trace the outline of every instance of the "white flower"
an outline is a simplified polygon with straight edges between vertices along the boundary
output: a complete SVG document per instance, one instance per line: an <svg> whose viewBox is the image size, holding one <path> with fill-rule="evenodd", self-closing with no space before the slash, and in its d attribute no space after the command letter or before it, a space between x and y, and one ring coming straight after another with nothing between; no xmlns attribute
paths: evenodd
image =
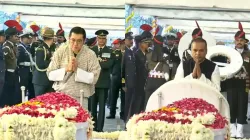
<svg viewBox="0 0 250 140"><path fill-rule="evenodd" d="M36 110L40 113L45 113L49 111L46 111L46 108L39 108Z"/></svg>

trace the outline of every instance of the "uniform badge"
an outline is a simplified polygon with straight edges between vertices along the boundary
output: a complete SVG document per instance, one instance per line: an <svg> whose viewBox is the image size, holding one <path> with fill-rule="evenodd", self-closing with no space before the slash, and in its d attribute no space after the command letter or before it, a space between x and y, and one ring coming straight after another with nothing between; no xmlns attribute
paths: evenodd
<svg viewBox="0 0 250 140"><path fill-rule="evenodd" d="M175 52L175 56L179 56L177 52Z"/></svg>
<svg viewBox="0 0 250 140"><path fill-rule="evenodd" d="M110 58L111 56L111 54L109 53L102 53L102 57L105 58Z"/></svg>
<svg viewBox="0 0 250 140"><path fill-rule="evenodd" d="M119 54L116 54L116 57L119 57Z"/></svg>

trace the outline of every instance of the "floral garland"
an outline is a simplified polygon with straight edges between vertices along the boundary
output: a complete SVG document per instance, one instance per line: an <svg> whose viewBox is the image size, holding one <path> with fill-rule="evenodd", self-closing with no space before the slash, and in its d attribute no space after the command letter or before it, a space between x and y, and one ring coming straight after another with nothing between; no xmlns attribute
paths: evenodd
<svg viewBox="0 0 250 140"><path fill-rule="evenodd" d="M27 102L22 103L11 107L6 107L0 110L0 138L5 138L9 140L22 139L28 139L37 140L41 139L52 140L74 140L76 136L76 123L80 123L87 122L89 124L87 129L88 137L91 137L91 133L93 129L93 123L88 112L82 108L80 104L74 99L62 93L48 93L37 97Z"/></svg>
<svg viewBox="0 0 250 140"><path fill-rule="evenodd" d="M150 112L146 112L133 116L128 122L126 126L128 131L128 139L134 139L132 140L143 139L147 140L154 139L159 139L159 140L168 138L169 139L182 139L203 140L207 140L214 139L214 132L212 131L217 129L227 131L228 126L228 122L225 118L221 116L216 108L212 105L201 99L193 98L188 98L176 102L160 109ZM228 138L228 134L224 137Z"/></svg>
<svg viewBox="0 0 250 140"><path fill-rule="evenodd" d="M92 137L92 138L97 139L104 139L115 140L119 140L117 139L121 140L121 137L124 137L126 135L126 131L116 131L112 132L93 132Z"/></svg>

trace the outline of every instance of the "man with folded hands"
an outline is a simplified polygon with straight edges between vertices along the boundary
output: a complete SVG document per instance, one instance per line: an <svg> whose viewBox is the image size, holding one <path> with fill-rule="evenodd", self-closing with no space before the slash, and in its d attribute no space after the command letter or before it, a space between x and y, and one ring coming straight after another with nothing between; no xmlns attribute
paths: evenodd
<svg viewBox="0 0 250 140"><path fill-rule="evenodd" d="M88 107L88 97L92 96L94 92L96 82L98 80L101 68L98 60L95 53L86 46L84 44L86 37L86 33L84 29L80 27L75 27L71 29L69 36L69 42L63 45L55 52L50 64L47 70L47 74L50 81L55 81L53 88L57 91L63 92L69 95L80 102L81 95L83 98L81 103L86 110ZM83 96L80 91L80 90L83 90Z"/></svg>
<svg viewBox="0 0 250 140"><path fill-rule="evenodd" d="M177 72L175 78L176 79L186 78L187 79L196 79L209 85L219 91L220 91L220 75L218 66L210 60L206 59L207 49L207 43L204 39L200 38L195 38L197 39L192 40L191 45L191 52L192 58L182 62L178 67Z"/></svg>

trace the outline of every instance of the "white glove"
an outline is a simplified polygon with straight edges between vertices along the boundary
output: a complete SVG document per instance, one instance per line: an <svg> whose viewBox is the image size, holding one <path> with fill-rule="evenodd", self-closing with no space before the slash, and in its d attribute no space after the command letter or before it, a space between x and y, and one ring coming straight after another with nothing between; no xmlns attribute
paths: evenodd
<svg viewBox="0 0 250 140"><path fill-rule="evenodd" d="M164 75L166 81L170 80L169 79L169 75L170 74L166 73Z"/></svg>

